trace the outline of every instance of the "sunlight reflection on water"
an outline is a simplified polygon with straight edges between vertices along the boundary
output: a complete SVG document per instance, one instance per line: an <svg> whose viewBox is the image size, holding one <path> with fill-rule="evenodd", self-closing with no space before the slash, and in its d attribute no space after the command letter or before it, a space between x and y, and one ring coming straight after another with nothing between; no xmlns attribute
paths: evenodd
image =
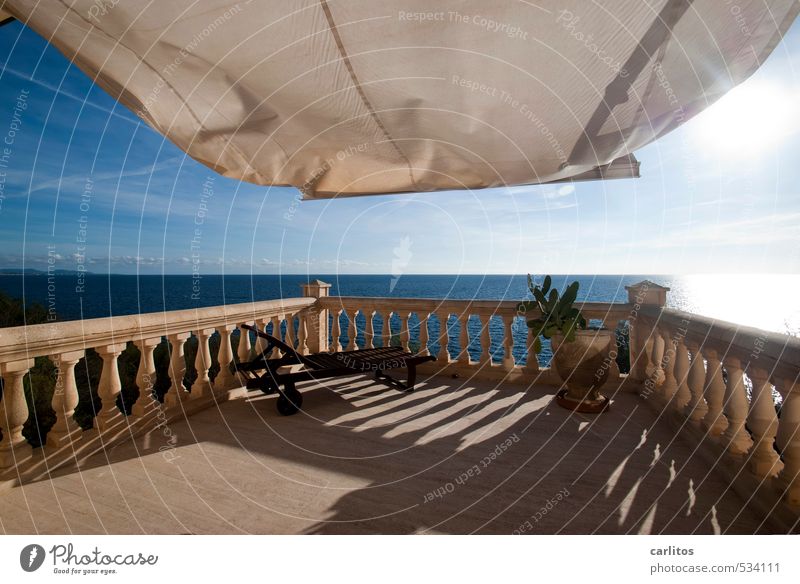
<svg viewBox="0 0 800 584"><path fill-rule="evenodd" d="M779 274L725 274L721 275L695 275L666 278L671 289L668 295L668 305L674 308L743 325L800 336L800 276Z"/></svg>

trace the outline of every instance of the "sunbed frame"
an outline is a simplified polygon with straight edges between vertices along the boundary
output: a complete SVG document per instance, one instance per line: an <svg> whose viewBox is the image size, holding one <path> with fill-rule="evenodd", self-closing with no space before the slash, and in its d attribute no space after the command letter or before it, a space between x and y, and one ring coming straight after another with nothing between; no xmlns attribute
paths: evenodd
<svg viewBox="0 0 800 584"><path fill-rule="evenodd" d="M326 352L304 355L279 339L247 324L242 324L243 334L250 330L267 341L266 349L249 362L237 364L237 370L247 378L247 389L259 389L267 394L278 392L277 409L280 414L286 416L294 414L302 407L302 395L296 388L296 382L352 375L359 373L373 373L375 378L405 392L413 392L416 378L416 366L422 363L435 360L433 356L416 355L399 347L385 347L333 353ZM407 368L407 377L405 383L388 376L386 370ZM279 372L280 367L300 364L304 367L300 371ZM281 353L280 358L269 358L276 347Z"/></svg>

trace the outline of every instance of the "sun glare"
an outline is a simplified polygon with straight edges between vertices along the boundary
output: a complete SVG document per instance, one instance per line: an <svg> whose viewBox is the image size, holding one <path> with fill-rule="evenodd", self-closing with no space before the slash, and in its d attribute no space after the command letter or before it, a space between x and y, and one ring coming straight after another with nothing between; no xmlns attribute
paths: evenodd
<svg viewBox="0 0 800 584"><path fill-rule="evenodd" d="M692 125L692 129L698 141L705 151L730 157L745 158L768 154L784 139L800 130L800 115L797 107L800 91L778 85L752 80L732 90L698 116Z"/></svg>

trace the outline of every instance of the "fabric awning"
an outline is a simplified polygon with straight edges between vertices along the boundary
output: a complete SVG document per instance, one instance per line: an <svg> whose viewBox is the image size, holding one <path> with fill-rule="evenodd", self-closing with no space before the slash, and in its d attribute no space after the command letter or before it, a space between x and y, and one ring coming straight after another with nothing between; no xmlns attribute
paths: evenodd
<svg viewBox="0 0 800 584"><path fill-rule="evenodd" d="M776 45L797 14L799 3L793 0L723 2L718 0L622 0L601 4L582 0L490 3L476 0L442 3L419 0L322 1L125 0L7 0L4 8L49 40L89 76L191 156L224 175L263 185L290 185L300 188L307 199L402 192L476 188L639 174L632 152L686 121L754 72Z"/></svg>

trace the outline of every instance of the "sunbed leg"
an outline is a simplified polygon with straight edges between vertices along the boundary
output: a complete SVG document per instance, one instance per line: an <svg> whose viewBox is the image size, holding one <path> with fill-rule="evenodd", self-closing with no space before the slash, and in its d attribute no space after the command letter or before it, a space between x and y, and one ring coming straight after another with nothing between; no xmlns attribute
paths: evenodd
<svg viewBox="0 0 800 584"><path fill-rule="evenodd" d="M408 364L407 368L408 372L407 380L406 385L406 391L410 393L414 391L415 382L416 378L416 364Z"/></svg>
<svg viewBox="0 0 800 584"><path fill-rule="evenodd" d="M301 394L295 387L294 382L290 381L284 382L284 388L280 392L276 405L278 412L284 416L289 416L295 414L302 406L303 399Z"/></svg>

